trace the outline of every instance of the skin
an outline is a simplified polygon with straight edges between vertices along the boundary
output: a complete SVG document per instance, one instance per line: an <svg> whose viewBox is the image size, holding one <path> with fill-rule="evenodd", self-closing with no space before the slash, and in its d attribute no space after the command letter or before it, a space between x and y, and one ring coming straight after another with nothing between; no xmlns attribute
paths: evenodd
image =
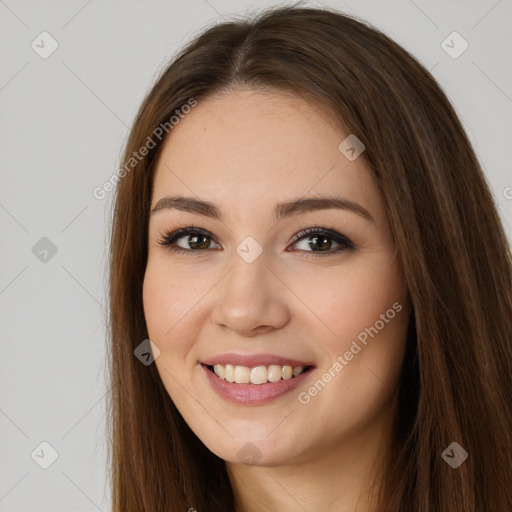
<svg viewBox="0 0 512 512"><path fill-rule="evenodd" d="M362 158L350 162L337 147L347 137L325 109L286 92L239 89L204 99L175 127L166 141L155 170L152 208L166 195L188 195L216 203L222 209L223 221L176 209L161 209L150 216L148 262L144 281L143 300L149 335L161 352L154 362L169 394L189 426L210 450L225 460L235 496L237 512L324 510L367 512L373 510L369 500L378 487L382 458L387 454L397 408L395 390L398 384L410 311L401 268L391 239L383 200ZM199 362L226 351L245 354L270 353L313 362L316 368L299 388L267 404L253 405L228 403L212 389ZM379 331L308 404L299 403L298 394L309 389L365 329L374 325L397 302L403 309ZM276 203L304 197L342 197L361 204L373 218L371 222L354 212L335 208L301 213L276 222L271 213ZM193 235L184 235L177 243L190 253L178 254L157 243L165 234L185 226L201 227L212 235L197 242L203 249L190 249ZM349 237L356 247L334 252L340 245L331 239L331 246L312 240L313 234L294 242L293 237L304 228L321 226ZM238 255L236 247L250 235L261 245L263 253L250 264ZM242 465L238 451L248 443L253 445L253 465Z"/></svg>

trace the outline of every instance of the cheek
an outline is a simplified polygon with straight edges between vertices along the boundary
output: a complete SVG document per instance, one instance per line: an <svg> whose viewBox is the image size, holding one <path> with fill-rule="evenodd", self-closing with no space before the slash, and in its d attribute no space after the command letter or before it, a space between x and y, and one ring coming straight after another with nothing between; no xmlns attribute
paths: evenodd
<svg viewBox="0 0 512 512"><path fill-rule="evenodd" d="M163 342L174 337L174 333L178 330L182 323L186 323L187 314L191 311L197 301L197 295L201 292L193 287L185 280L176 278L176 272L171 273L168 267L150 259L146 269L143 285L143 304L145 317L149 335L153 337L155 341Z"/></svg>
<svg viewBox="0 0 512 512"><path fill-rule="evenodd" d="M201 326L206 320L207 311L202 307L201 299L204 295L206 290L197 285L190 284L196 282L193 276L189 279L183 277L183 272L171 267L165 260L161 261L156 257L149 260L146 269L143 285L143 303L145 319L149 337L157 346L160 350L160 355L155 361L164 382L168 390L175 387L174 381L169 374L182 377L197 366L197 359L194 348Z"/></svg>
<svg viewBox="0 0 512 512"><path fill-rule="evenodd" d="M349 280L344 281L343 289L330 290L328 305L321 301L316 304L323 307L319 315L334 333L326 336L323 348L328 354L323 363L316 381L309 388L302 390L301 403L309 403L308 407L315 411L312 429L331 431L333 441L340 437L361 431L377 417L388 402L399 381L402 362L406 345L407 328L410 314L409 306L401 292L400 283L374 280L372 286L359 286L362 280L354 276L354 286L348 286Z"/></svg>
<svg viewBox="0 0 512 512"><path fill-rule="evenodd" d="M343 409L352 411L354 421L366 419L379 408L397 384L404 353L410 312L399 267L395 265L386 265L387 258L381 257L346 268L333 279L325 280L308 287L308 306L329 330L321 329L326 333L322 349L329 353L321 368L329 389L318 403L319 408L327 407L328 411L320 415L326 422L332 413L332 403L343 403ZM336 421L345 421L341 412L339 418L335 413Z"/></svg>
<svg viewBox="0 0 512 512"><path fill-rule="evenodd" d="M296 294L307 299L303 301L322 323L329 347L337 352L348 350L352 340L378 322L377 330L390 333L394 329L393 324L397 324L405 315L395 310L400 309L405 310L405 297L402 277L399 268L396 264L386 266L387 259L382 255L374 254L364 260L360 258L355 265L348 265L334 275L332 270L324 276L316 277L314 283L303 278Z"/></svg>
<svg viewBox="0 0 512 512"><path fill-rule="evenodd" d="M160 341L163 336L166 319L170 310L170 300L168 282L164 279L162 279L155 267L148 262L143 284L143 305L147 328L150 339L156 342Z"/></svg>
<svg viewBox="0 0 512 512"><path fill-rule="evenodd" d="M185 287L181 287L176 279L171 279L166 270L154 262L148 261L143 284L143 305L148 335L151 340L160 349L160 354L155 360L155 364L164 385L173 400L181 394L181 387L178 382L182 382L187 371L185 357L189 350L194 334L187 322L187 313L190 309L184 295L192 293Z"/></svg>

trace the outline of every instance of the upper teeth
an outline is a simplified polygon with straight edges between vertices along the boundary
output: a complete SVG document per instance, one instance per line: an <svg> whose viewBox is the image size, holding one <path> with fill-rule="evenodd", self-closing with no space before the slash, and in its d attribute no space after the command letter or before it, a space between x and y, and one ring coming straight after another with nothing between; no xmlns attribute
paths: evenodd
<svg viewBox="0 0 512 512"><path fill-rule="evenodd" d="M279 381L281 378L286 380L299 375L304 371L305 367L301 366L294 367L286 365L277 365L249 367L226 364L217 364L213 366L215 374L221 378L229 382L243 384L245 383L260 384Z"/></svg>

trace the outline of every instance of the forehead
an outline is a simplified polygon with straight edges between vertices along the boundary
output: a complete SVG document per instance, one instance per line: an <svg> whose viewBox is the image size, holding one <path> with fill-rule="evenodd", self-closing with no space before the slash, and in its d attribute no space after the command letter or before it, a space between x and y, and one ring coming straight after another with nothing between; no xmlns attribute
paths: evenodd
<svg viewBox="0 0 512 512"><path fill-rule="evenodd" d="M253 90L242 90L208 98L200 101L173 129L166 140L155 169L153 203L166 194L196 195L220 204L233 205L233 202L271 209L275 203L303 196L342 195L348 199L368 204L378 217L380 197L372 178L361 158L351 161L337 148L348 134L344 133L325 109L290 93Z"/></svg>

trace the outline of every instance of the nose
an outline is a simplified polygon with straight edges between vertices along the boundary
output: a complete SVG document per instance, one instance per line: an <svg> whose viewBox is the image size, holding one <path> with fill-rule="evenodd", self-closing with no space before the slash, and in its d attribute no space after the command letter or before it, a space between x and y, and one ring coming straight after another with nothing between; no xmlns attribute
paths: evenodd
<svg viewBox="0 0 512 512"><path fill-rule="evenodd" d="M215 324L225 329L229 329L242 336L251 337L269 332L284 327L290 320L290 310L287 301L291 292L276 275L270 266L264 250L259 257L250 263L247 262L236 253L233 254L231 270L223 281L216 288L218 293L212 312L212 319Z"/></svg>

